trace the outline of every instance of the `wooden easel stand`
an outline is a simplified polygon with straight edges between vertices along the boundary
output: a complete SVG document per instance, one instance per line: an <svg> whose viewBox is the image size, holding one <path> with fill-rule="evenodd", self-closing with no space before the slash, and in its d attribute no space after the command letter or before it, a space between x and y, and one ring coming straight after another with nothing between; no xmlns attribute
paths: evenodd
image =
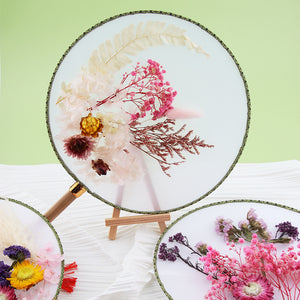
<svg viewBox="0 0 300 300"><path fill-rule="evenodd" d="M116 238L117 231L117 227L121 225L128 225L146 223L158 222L160 229L161 233L165 232L166 226L165 222L170 220L170 214L168 213L160 214L142 215L132 216L120 217L120 209L116 208L114 208L112 218L109 218L105 219L105 225L109 227L110 227L109 236L108 236L110 240L115 240Z"/></svg>
<svg viewBox="0 0 300 300"><path fill-rule="evenodd" d="M160 214L140 215L132 216L120 217L120 209L114 207L112 218L105 219L105 225L110 227L109 234L109 239L114 240L116 239L117 230L118 226L124 225L128 225L144 223L158 222L160 229L161 233L165 232L166 226L165 222L170 220L170 213ZM47 218L50 223L67 208L74 200L82 195L86 191L80 183L76 182L76 183L72 185L65 195L64 195L43 215Z"/></svg>

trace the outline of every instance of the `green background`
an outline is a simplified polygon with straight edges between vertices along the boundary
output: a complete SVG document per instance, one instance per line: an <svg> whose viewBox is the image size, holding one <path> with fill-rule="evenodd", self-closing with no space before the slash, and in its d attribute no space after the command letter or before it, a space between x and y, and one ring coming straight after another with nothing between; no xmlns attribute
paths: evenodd
<svg viewBox="0 0 300 300"><path fill-rule="evenodd" d="M158 10L175 13L199 22L217 35L231 50L240 64L249 86L252 110L249 137L239 162L266 162L296 159L300 160L299 118L300 114L299 88L300 18L300 0L274 0L229 0L225 1L209 0L186 0L182 1L160 0L143 1L131 0L113 0L109 1L91 0L78 1L74 0L0 0L0 30L1 76L0 109L0 164L28 164L57 163L58 161L50 144L45 121L45 108L47 89L53 72L57 63L70 44L82 33L95 24L114 15L134 10Z"/></svg>

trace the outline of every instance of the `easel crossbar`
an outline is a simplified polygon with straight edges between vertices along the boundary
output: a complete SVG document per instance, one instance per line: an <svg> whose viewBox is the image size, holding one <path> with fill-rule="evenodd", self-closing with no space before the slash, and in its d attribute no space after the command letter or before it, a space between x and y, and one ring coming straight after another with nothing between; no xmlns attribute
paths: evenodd
<svg viewBox="0 0 300 300"><path fill-rule="evenodd" d="M108 226L114 226L127 225L143 223L160 222L170 221L170 214L167 213L165 214L148 215L134 216L119 217L113 218L115 217L105 219L105 225Z"/></svg>

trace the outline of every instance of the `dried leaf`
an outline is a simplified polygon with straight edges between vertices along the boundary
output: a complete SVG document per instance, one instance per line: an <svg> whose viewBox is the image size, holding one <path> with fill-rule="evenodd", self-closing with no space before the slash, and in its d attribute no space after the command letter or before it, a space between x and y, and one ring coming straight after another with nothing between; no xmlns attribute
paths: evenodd
<svg viewBox="0 0 300 300"><path fill-rule="evenodd" d="M98 73L96 72L101 69L101 62L99 57L98 52L99 51L95 50L93 51L88 63L88 69L90 73L94 74Z"/></svg>
<svg viewBox="0 0 300 300"><path fill-rule="evenodd" d="M118 32L114 37L113 39L115 47L116 52L119 52L120 51L122 47L122 43L120 34Z"/></svg>
<svg viewBox="0 0 300 300"><path fill-rule="evenodd" d="M143 30L144 24L145 23L142 22L138 23L136 31L136 37L138 38L142 36L143 34Z"/></svg>
<svg viewBox="0 0 300 300"><path fill-rule="evenodd" d="M98 51L102 61L102 63L106 64L104 63L108 60L109 56L106 50L106 47L104 42L103 44L102 44L98 47Z"/></svg>
<svg viewBox="0 0 300 300"><path fill-rule="evenodd" d="M106 40L105 44L106 48L106 52L109 57L112 57L114 54L114 48L112 42L110 40Z"/></svg>

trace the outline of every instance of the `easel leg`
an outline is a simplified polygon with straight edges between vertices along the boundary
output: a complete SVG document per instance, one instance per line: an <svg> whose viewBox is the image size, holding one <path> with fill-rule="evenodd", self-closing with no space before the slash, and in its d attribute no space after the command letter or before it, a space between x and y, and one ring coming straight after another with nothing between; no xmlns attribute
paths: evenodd
<svg viewBox="0 0 300 300"><path fill-rule="evenodd" d="M158 223L160 228L160 232L163 233L166 229L166 223L164 221L162 222L159 221Z"/></svg>
<svg viewBox="0 0 300 300"><path fill-rule="evenodd" d="M105 219L105 225L110 227L108 237L111 241L116 239L117 230L118 226L122 225L126 225L146 223L157 222L160 228L160 232L163 233L166 229L166 221L170 221L171 218L169 213L162 214L136 215L134 216L120 217L120 209L114 207L113 211L112 218ZM149 191L153 206L157 212L160 210L159 204L149 174L147 172L146 179L146 183ZM124 192L124 185L118 187L116 203L119 207L121 206Z"/></svg>
<svg viewBox="0 0 300 300"><path fill-rule="evenodd" d="M165 222L170 220L170 214L168 213L162 214L140 215L134 216L120 217L120 210L115 208L114 207L113 216L114 217L105 219L105 225L110 227L109 235L109 239L113 240L117 238L116 237L117 227L121 225L128 225L146 223L158 222L160 229L161 233L166 229L166 225Z"/></svg>
<svg viewBox="0 0 300 300"><path fill-rule="evenodd" d="M117 229L117 225L112 225L111 227L110 225L109 235L110 236L108 236L110 240L114 240L116 239ZM112 217L115 218L119 218L120 214L120 209L114 208L113 211Z"/></svg>

